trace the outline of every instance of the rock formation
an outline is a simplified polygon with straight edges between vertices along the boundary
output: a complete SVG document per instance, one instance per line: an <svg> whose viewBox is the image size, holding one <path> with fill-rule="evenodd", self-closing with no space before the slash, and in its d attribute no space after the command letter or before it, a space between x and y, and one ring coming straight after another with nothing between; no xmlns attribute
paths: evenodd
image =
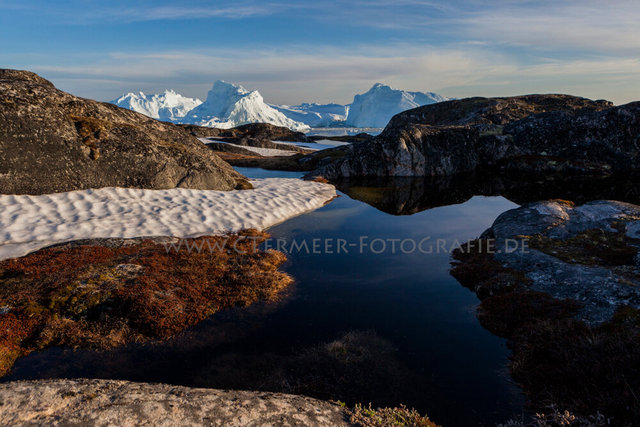
<svg viewBox="0 0 640 427"><path fill-rule="evenodd" d="M157 121L138 113L120 108L114 105L76 97L55 88L52 83L31 72L5 69L0 72L0 192L18 194L41 194L110 186L152 189L184 188L230 190L245 182L244 178L216 156L199 141L174 125Z"/></svg>
<svg viewBox="0 0 640 427"><path fill-rule="evenodd" d="M0 386L0 424L7 425L154 425L160 426L193 425L239 426L254 425L291 425L348 426L346 410L337 405L306 397L283 394L245 391L228 391L157 384L133 383L125 381L99 380L46 380L38 381L7 383Z"/></svg>
<svg viewBox="0 0 640 427"><path fill-rule="evenodd" d="M596 101L564 95L531 95L510 98L473 98L439 103L422 107L402 113L394 117L382 133L372 141L354 144L343 158L312 173L334 181L344 177L371 176L444 176L484 169L502 169L528 173L534 172L543 173L554 172L599 175L607 175L614 172L640 169L640 102L614 107L608 101Z"/></svg>

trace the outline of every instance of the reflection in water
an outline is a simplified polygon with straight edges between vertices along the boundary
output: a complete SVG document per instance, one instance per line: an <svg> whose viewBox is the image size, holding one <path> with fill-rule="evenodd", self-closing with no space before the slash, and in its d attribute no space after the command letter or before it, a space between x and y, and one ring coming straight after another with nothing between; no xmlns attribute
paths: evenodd
<svg viewBox="0 0 640 427"><path fill-rule="evenodd" d="M523 397L510 381L506 367L509 353L504 341L480 326L475 316L476 295L459 285L449 273L450 257L448 253L373 253L354 250L347 253L291 253L284 269L297 280L289 297L274 305L259 303L247 309L223 311L168 342L136 344L104 352L51 349L19 359L7 380L60 377L99 377L211 387L297 392L319 397L390 406L402 403L415 407L443 425L489 425L504 421L522 412ZM355 242L363 236L373 239L440 239L463 242L478 236L502 213L520 203L549 198L565 198L579 203L595 199L615 199L638 203L640 190L634 179L564 180L497 178L487 180L477 176L459 176L446 179L409 179L353 181L340 183L339 188L349 194L312 213L297 217L268 230L276 240L346 239ZM280 172L242 169L243 174L253 177L285 176Z"/></svg>
<svg viewBox="0 0 640 427"><path fill-rule="evenodd" d="M475 195L492 196L502 196L518 204L551 199L559 199L570 200L578 204L594 200L617 200L632 203L640 203L640 176L629 176L598 178L570 178L559 176L533 177L513 176L475 173L443 177L373 177L342 180L336 184L340 190L352 198L366 203L384 212L394 215L410 215L436 207L463 203Z"/></svg>
<svg viewBox="0 0 640 427"><path fill-rule="evenodd" d="M522 411L523 400L519 390L511 384L506 367L508 352L504 341L482 328L475 317L476 297L449 275L449 253L376 253L354 249L346 253L291 253L284 269L296 279L290 297L276 305L258 304L247 309L222 312L168 342L130 345L122 348L101 352L50 349L19 359L7 380L61 377L99 377L208 387L299 392L319 397L384 406L394 406L402 403L415 408L446 426L490 424L503 421ZM269 230L274 238L310 242L314 239L344 239L357 243L362 235L372 239L421 239L427 236L448 241L472 239L486 229L500 213L516 205L500 197L475 197L460 205L440 207L408 216L391 216L357 200L342 196L319 210L292 219Z"/></svg>

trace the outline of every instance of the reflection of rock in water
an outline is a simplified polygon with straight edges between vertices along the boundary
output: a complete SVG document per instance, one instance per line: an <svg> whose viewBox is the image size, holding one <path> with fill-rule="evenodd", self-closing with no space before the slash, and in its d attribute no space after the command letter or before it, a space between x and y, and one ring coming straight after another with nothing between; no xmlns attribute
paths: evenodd
<svg viewBox="0 0 640 427"><path fill-rule="evenodd" d="M54 349L32 355L18 362L12 376L2 380L80 377L123 379L134 381L155 382L222 389L245 390L299 394L326 400L340 400L351 404L369 402L379 406L395 406L402 403L412 406L431 399L425 396L425 387L420 381L418 372L413 371L402 362L397 351L390 342L370 331L353 331L336 336L333 340L280 351L265 347L265 343L255 342L247 347L237 343L253 336L250 331L259 328L258 321L265 312L271 311L272 307L258 304L253 314L246 310L229 312L229 319L212 319L209 325L201 325L172 341L130 346L103 352Z"/></svg>
<svg viewBox="0 0 640 427"><path fill-rule="evenodd" d="M384 212L394 215L409 215L432 208L465 202L475 195L490 196L502 196L516 203L521 204L542 200L555 199L570 200L579 204L595 200L616 200L634 203L640 202L640 176L609 177L605 178L588 178L553 176L538 177L534 176L498 175L477 173L440 177L373 177L346 179L336 182L338 189L352 198L366 203Z"/></svg>
<svg viewBox="0 0 640 427"><path fill-rule="evenodd" d="M341 400L351 404L362 402L372 402L376 405L388 406L402 403L413 404L424 398L419 390L421 388L416 375L400 362L397 352L390 342L380 337L373 332L361 331L353 331L337 337L333 341L320 343L286 355L271 353L254 354L224 353L212 358L202 371L198 372L199 376L194 385L199 386L236 389L250 389L306 395L327 400ZM416 402L406 402L409 395Z"/></svg>

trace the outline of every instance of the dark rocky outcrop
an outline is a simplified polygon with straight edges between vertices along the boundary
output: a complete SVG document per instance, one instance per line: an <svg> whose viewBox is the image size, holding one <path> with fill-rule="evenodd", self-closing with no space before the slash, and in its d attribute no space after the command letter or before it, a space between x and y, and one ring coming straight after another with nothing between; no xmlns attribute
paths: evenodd
<svg viewBox="0 0 640 427"><path fill-rule="evenodd" d="M394 117L382 133L372 141L354 144L343 158L312 173L335 181L344 177L371 176L443 176L480 170L509 170L522 172L605 175L618 171L640 169L640 102L616 107L605 101L595 101L563 95L531 95L511 98L472 98L429 105L402 113Z"/></svg>
<svg viewBox="0 0 640 427"><path fill-rule="evenodd" d="M111 186L155 189L184 188L231 190L247 181L216 156L199 141L176 126L151 119L143 115L108 104L76 97L55 88L52 83L31 72L5 69L0 71L0 193L40 194Z"/></svg>
<svg viewBox="0 0 640 427"><path fill-rule="evenodd" d="M464 126L471 125L482 130L510 123L538 113L553 111L561 111L572 112L585 108L593 110L602 110L614 106L611 102L602 100L594 101L584 98L567 95L555 94L546 95L535 94L521 96L494 98L475 97L432 104L403 112L393 117L386 128L397 128L413 124L424 124L434 126Z"/></svg>
<svg viewBox="0 0 640 427"><path fill-rule="evenodd" d="M208 146L212 149L222 158L230 164L234 166L247 167L256 167L269 170L302 171L307 172L312 171L321 166L326 165L344 156L346 151L346 146L342 146L311 152L307 150L301 151L297 154L293 155L279 156L261 156L255 153L248 154L246 149L241 147L223 143L209 143ZM265 148L275 148L273 147L262 147ZM229 147L222 147L225 145Z"/></svg>
<svg viewBox="0 0 640 427"><path fill-rule="evenodd" d="M640 389L640 206L614 201L596 201L577 206L568 201L554 200L531 204L503 213L480 238L462 245L452 253L455 260L451 273L461 284L475 292L481 302L478 308L478 320L488 330L507 339L512 353L510 360L511 373L529 399L530 410L546 412L551 405L581 415L595 414L600 421L592 420L584 425L637 425L640 421L640 403L634 390Z"/></svg>
<svg viewBox="0 0 640 427"><path fill-rule="evenodd" d="M517 209L508 211L499 216L483 237L494 239L496 248L495 259L504 266L523 273L530 279L527 287L531 290L546 293L558 299L568 298L579 301L582 307L576 316L589 323L601 323L611 319L616 309L623 304L640 309L640 230L640 206L616 201L594 201L578 206L566 201L548 201L529 204Z"/></svg>
<svg viewBox="0 0 640 427"><path fill-rule="evenodd" d="M196 137L206 137L230 139L236 140L251 139L265 141L272 141L277 140L291 142L313 142L308 139L304 133L292 131L291 129L266 123L252 123L229 129L219 129L187 124L178 125Z"/></svg>

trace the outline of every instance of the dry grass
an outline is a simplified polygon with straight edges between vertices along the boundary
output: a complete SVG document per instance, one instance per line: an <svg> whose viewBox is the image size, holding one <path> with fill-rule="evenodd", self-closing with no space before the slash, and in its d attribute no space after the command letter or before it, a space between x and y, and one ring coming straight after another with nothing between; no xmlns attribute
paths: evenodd
<svg viewBox="0 0 640 427"><path fill-rule="evenodd" d="M248 231L238 235L219 236L190 239L190 245L200 245L207 240L214 248L226 238L226 249L235 247L239 251L167 251L164 246L149 240L119 247L88 245L44 249L24 257L0 262L0 306L10 307L8 312L0 315L0 375L6 374L17 357L53 345L104 349L135 341L169 338L224 308L249 305L258 300L273 300L292 282L292 278L277 269L287 258L280 252L258 250L256 244L268 236L258 231Z"/></svg>
<svg viewBox="0 0 640 427"><path fill-rule="evenodd" d="M408 427L438 427L438 425L425 416L420 415L415 409L409 409L403 405L399 407L373 409L370 403L367 408L359 404L352 408L345 408L351 423L358 426L369 427L385 427L389 426Z"/></svg>

